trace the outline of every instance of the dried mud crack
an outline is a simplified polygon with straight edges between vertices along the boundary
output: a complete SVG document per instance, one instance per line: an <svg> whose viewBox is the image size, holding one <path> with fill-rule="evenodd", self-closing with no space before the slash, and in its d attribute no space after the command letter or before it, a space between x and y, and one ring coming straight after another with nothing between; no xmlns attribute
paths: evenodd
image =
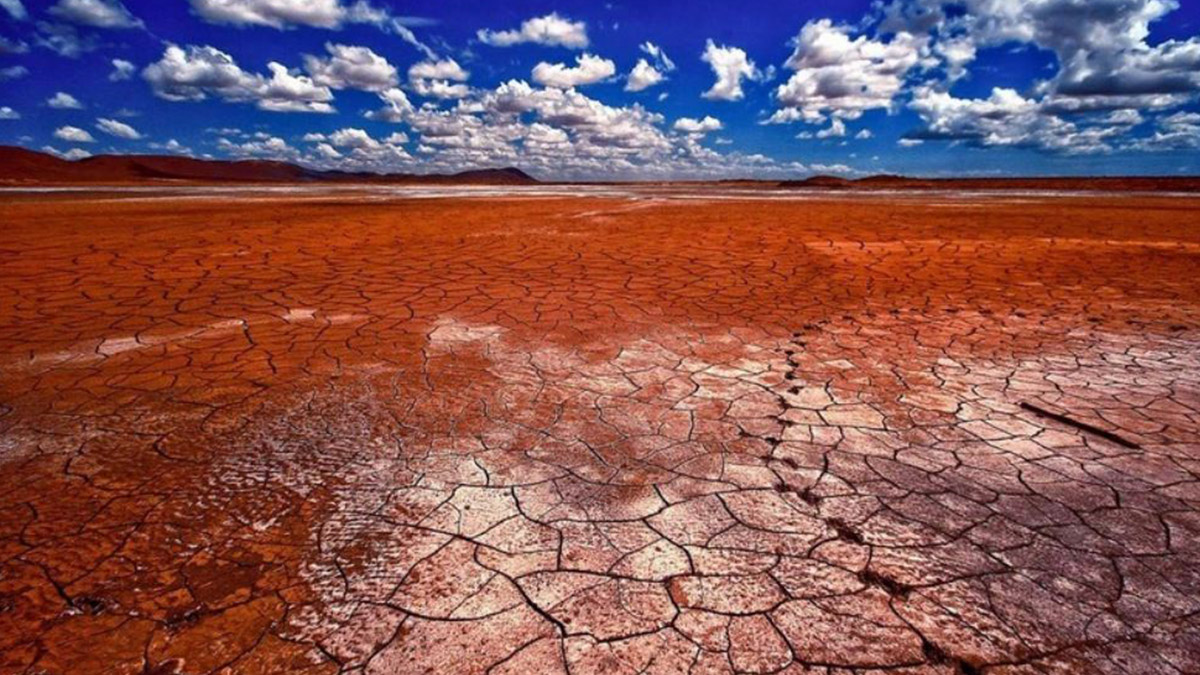
<svg viewBox="0 0 1200 675"><path fill-rule="evenodd" d="M0 673L988 673L1195 673L1200 668L1200 235L1193 225L1200 201L1160 197L726 199L515 198L345 201L192 199L167 207L162 199L0 196L0 612Z"/></svg>

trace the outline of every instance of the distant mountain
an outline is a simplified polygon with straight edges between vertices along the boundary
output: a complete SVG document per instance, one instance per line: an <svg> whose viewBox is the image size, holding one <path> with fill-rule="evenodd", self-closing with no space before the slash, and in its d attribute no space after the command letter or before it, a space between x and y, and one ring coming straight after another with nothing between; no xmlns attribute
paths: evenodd
<svg viewBox="0 0 1200 675"><path fill-rule="evenodd" d="M778 182L777 186L783 188L811 188L843 190L1032 190L1140 192L1162 191L1200 192L1200 176L1178 177L1135 176L1129 177L1057 177L973 178L919 178L891 175L877 175L856 179L819 175L804 179Z"/></svg>
<svg viewBox="0 0 1200 675"><path fill-rule="evenodd" d="M284 162L261 160L207 160L184 157L153 155L99 155L79 160L69 161L44 153L13 146L0 146L0 184L12 185L139 184L159 184L171 182L210 183L321 183L440 184L523 185L540 182L518 168L483 169L451 174L384 174L313 170Z"/></svg>

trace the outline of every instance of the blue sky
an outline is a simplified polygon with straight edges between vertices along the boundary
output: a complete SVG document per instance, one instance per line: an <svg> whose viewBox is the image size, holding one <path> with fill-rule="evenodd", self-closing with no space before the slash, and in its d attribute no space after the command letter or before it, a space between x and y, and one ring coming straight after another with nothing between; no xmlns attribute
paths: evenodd
<svg viewBox="0 0 1200 675"><path fill-rule="evenodd" d="M997 174L1200 174L1200 7L1195 0L906 0L826 2L395 2L376 0L0 0L0 141L80 158L88 153L174 153L226 158L274 158L327 168L428 172L514 164L544 178L674 178L799 176L812 173Z"/></svg>

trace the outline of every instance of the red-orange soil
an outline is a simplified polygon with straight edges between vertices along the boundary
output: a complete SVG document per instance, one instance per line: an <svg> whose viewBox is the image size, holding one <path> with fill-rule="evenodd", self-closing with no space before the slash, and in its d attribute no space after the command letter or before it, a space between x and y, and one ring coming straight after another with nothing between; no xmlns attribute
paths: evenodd
<svg viewBox="0 0 1200 675"><path fill-rule="evenodd" d="M0 673L760 673L1197 673L1200 660L1200 199L1155 197L1077 197L720 199L543 198L411 199L384 196L161 198L79 194L0 195Z"/></svg>

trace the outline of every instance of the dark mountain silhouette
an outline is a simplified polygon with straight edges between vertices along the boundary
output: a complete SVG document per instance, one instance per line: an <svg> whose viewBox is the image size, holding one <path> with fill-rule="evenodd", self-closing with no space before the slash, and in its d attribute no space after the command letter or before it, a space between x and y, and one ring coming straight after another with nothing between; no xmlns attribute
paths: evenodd
<svg viewBox="0 0 1200 675"><path fill-rule="evenodd" d="M314 170L284 162L264 160L208 160L185 157L153 155L99 155L75 161L64 160L49 154L12 146L0 146L0 183L33 185L112 184L155 184L168 182L221 183L318 183L341 182L357 183L518 185L539 183L536 179L517 168L481 169L452 174L385 174Z"/></svg>
<svg viewBox="0 0 1200 675"><path fill-rule="evenodd" d="M778 188L814 188L840 190L1035 190L1142 192L1158 191L1200 192L1200 177L1140 176L971 178L919 178L891 175L878 175L855 179L833 176L819 175L804 179L778 182Z"/></svg>

